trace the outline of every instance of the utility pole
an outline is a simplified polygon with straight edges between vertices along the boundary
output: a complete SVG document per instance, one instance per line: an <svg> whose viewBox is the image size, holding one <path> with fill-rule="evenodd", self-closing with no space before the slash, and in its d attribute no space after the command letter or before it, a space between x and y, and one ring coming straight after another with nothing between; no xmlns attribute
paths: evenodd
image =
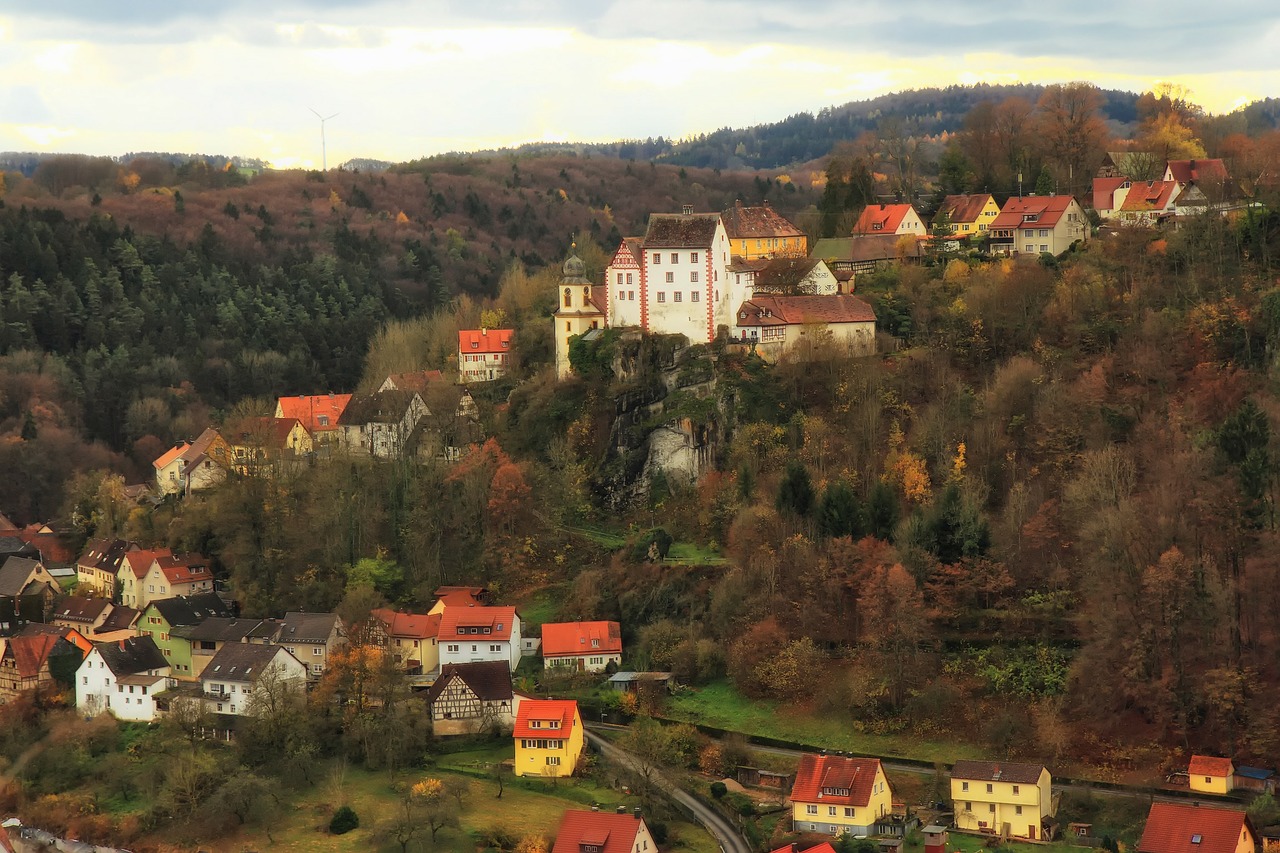
<svg viewBox="0 0 1280 853"><path fill-rule="evenodd" d="M308 108L320 121L322 144L322 170L327 172L327 152L325 136L325 123L330 119L336 117L340 113L336 113L328 116L322 116L316 110Z"/></svg>

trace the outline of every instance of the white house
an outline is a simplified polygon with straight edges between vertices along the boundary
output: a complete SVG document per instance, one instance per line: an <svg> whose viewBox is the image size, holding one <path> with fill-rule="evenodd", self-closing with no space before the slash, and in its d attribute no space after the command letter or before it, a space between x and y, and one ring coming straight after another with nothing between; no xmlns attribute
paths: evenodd
<svg viewBox="0 0 1280 853"><path fill-rule="evenodd" d="M598 672L603 671L611 664L621 665L622 645L619 622L609 621L593 621L594 622L547 623L542 626L542 653L545 669L566 668L576 671Z"/></svg>
<svg viewBox="0 0 1280 853"><path fill-rule="evenodd" d="M852 232L854 236L911 235L923 238L928 232L921 218L910 204L881 204L866 205Z"/></svg>
<svg viewBox="0 0 1280 853"><path fill-rule="evenodd" d="M342 446L352 452L380 459L396 459L403 454L418 424L429 412L420 395L415 391L384 390L371 393L353 395L338 419Z"/></svg>
<svg viewBox="0 0 1280 853"><path fill-rule="evenodd" d="M76 706L82 713L95 715L107 712L124 721L151 722L157 718L155 696L170 687L168 662L150 636L140 636L109 643L97 643L81 664L76 674Z"/></svg>
<svg viewBox="0 0 1280 853"><path fill-rule="evenodd" d="M446 665L502 660L508 663L513 672L516 668L522 655L520 618L513 607L481 607L448 607L442 613L438 638L440 662L442 668Z"/></svg>
<svg viewBox="0 0 1280 853"><path fill-rule="evenodd" d="M482 328L478 330L463 330L459 332L458 365L459 380L464 383L489 381L501 378L507 369L514 329L488 329Z"/></svg>
<svg viewBox="0 0 1280 853"><path fill-rule="evenodd" d="M304 691L307 677L307 668L282 646L250 643L227 643L208 663L202 673L200 681L206 706L209 712L242 716L250 713L250 701L262 678L268 675L286 690Z"/></svg>

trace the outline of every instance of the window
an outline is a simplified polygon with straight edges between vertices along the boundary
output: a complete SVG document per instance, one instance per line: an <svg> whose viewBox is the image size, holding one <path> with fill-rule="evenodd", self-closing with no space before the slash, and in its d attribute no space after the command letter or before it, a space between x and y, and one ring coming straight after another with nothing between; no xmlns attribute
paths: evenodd
<svg viewBox="0 0 1280 853"><path fill-rule="evenodd" d="M993 785L991 784L987 784L986 787L986 792L989 793L993 793Z"/></svg>
<svg viewBox="0 0 1280 853"><path fill-rule="evenodd" d="M626 285L633 285L633 273L626 273Z"/></svg>
<svg viewBox="0 0 1280 853"><path fill-rule="evenodd" d="M1015 796L1020 794L1020 785L1012 785L1012 792Z"/></svg>
<svg viewBox="0 0 1280 853"><path fill-rule="evenodd" d="M972 811L972 802L966 802L965 805L965 810L968 811Z"/></svg>
<svg viewBox="0 0 1280 853"><path fill-rule="evenodd" d="M496 653L501 651L501 645L490 645L490 652Z"/></svg>
<svg viewBox="0 0 1280 853"><path fill-rule="evenodd" d="M677 303L682 302L682 295L683 295L681 291L675 291L673 295L673 301Z"/></svg>
<svg viewBox="0 0 1280 853"><path fill-rule="evenodd" d="M634 301L635 299L635 292L633 291L628 291L628 301Z"/></svg>
<svg viewBox="0 0 1280 853"><path fill-rule="evenodd" d="M690 281L694 283L699 282L699 273L696 271L692 271L690 274Z"/></svg>
<svg viewBox="0 0 1280 853"><path fill-rule="evenodd" d="M818 811L817 805L813 804L807 804L806 807L806 813L810 815L816 815Z"/></svg>
<svg viewBox="0 0 1280 853"><path fill-rule="evenodd" d="M679 257L678 253L673 252L670 257L672 265L678 263L678 259Z"/></svg>
<svg viewBox="0 0 1280 853"><path fill-rule="evenodd" d="M1026 253L1034 253L1034 244L1026 244L1025 249Z"/></svg>
<svg viewBox="0 0 1280 853"><path fill-rule="evenodd" d="M1049 231L1046 229L1039 229L1039 237L1044 238L1049 236Z"/></svg>
<svg viewBox="0 0 1280 853"><path fill-rule="evenodd" d="M1022 815L1023 811L1023 807L1020 805L1016 806L1015 807L1015 814L1018 815Z"/></svg>
<svg viewBox="0 0 1280 853"><path fill-rule="evenodd" d="M318 675L323 673L323 665L319 663L313 663L311 669L312 673Z"/></svg>
<svg viewBox="0 0 1280 853"><path fill-rule="evenodd" d="M652 253L652 264L656 265L660 264L661 260L661 254L657 252Z"/></svg>
<svg viewBox="0 0 1280 853"><path fill-rule="evenodd" d="M690 258L691 263L698 263L699 254L695 252L696 253L691 253Z"/></svg>
<svg viewBox="0 0 1280 853"><path fill-rule="evenodd" d="M995 804L990 804L989 807L989 812L991 813L995 813L996 809Z"/></svg>
<svg viewBox="0 0 1280 853"><path fill-rule="evenodd" d="M1048 252L1050 247L1046 244L1041 244L1040 249L1041 252Z"/></svg>
<svg viewBox="0 0 1280 853"><path fill-rule="evenodd" d="M844 807L844 815L846 818L850 818L854 817L855 812L854 808L850 807Z"/></svg>
<svg viewBox="0 0 1280 853"><path fill-rule="evenodd" d="M691 292L691 302L700 302L700 293L696 290Z"/></svg>
<svg viewBox="0 0 1280 853"><path fill-rule="evenodd" d="M546 756L546 764L549 766L559 766L561 763L561 757L557 756Z"/></svg>
<svg viewBox="0 0 1280 853"><path fill-rule="evenodd" d="M313 656L319 656L323 655L323 651L324 651L322 647L313 647Z"/></svg>
<svg viewBox="0 0 1280 853"><path fill-rule="evenodd" d="M828 812L829 816L836 816L837 811L835 806L828 806L829 811Z"/></svg>
<svg viewBox="0 0 1280 853"><path fill-rule="evenodd" d="M967 781L963 782L962 783L962 792L967 792L969 789L969 784Z"/></svg>
<svg viewBox="0 0 1280 853"><path fill-rule="evenodd" d="M218 713L223 711L223 704L219 703L216 705Z"/></svg>
<svg viewBox="0 0 1280 853"><path fill-rule="evenodd" d="M674 272L667 272L665 275L665 281L668 283L674 283Z"/></svg>
<svg viewBox="0 0 1280 853"><path fill-rule="evenodd" d="M657 303L665 303L665 292L657 292Z"/></svg>
<svg viewBox="0 0 1280 853"><path fill-rule="evenodd" d="M460 647L456 644L450 644L446 647L448 652L458 652Z"/></svg>
<svg viewBox="0 0 1280 853"><path fill-rule="evenodd" d="M82 676L82 681L84 685L87 685L89 680L87 676Z"/></svg>
<svg viewBox="0 0 1280 853"><path fill-rule="evenodd" d="M617 273L616 278L616 283L621 286L623 282L623 273Z"/></svg>

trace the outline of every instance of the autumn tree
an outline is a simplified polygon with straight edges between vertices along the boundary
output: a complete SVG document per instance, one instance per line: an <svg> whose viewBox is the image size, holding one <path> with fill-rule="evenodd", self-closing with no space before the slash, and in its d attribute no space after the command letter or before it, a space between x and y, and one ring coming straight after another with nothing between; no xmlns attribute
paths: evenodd
<svg viewBox="0 0 1280 853"><path fill-rule="evenodd" d="M1050 160L1057 165L1060 173L1065 172L1067 194L1079 197L1081 189L1090 179L1105 147L1108 133L1099 113L1103 101L1100 91L1092 84L1081 82L1047 86L1038 102L1036 124L1040 139Z"/></svg>
<svg viewBox="0 0 1280 853"><path fill-rule="evenodd" d="M895 709L901 708L917 675L921 649L928 638L928 623L922 594L914 578L901 564L875 569L864 589L859 604L864 620L864 641L875 653L888 686L889 701Z"/></svg>

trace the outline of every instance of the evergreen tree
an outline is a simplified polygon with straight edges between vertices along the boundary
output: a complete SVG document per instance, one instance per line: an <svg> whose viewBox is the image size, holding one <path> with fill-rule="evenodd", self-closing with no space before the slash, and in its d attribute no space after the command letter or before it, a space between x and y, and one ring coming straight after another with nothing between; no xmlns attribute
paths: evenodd
<svg viewBox="0 0 1280 853"><path fill-rule="evenodd" d="M885 541L892 541L899 519L899 505L893 490L888 484L881 481L876 484L869 497L867 509L867 525L870 535Z"/></svg>
<svg viewBox="0 0 1280 853"><path fill-rule="evenodd" d="M807 470L800 462L792 460L789 464L785 475L780 485L775 507L781 512L786 512L803 517L808 516L812 510L815 496L811 480Z"/></svg>
<svg viewBox="0 0 1280 853"><path fill-rule="evenodd" d="M818 524L820 533L824 536L833 538L847 536L857 539L865 535L866 527L863 509L853 489L844 481L834 481L825 489L818 511Z"/></svg>

